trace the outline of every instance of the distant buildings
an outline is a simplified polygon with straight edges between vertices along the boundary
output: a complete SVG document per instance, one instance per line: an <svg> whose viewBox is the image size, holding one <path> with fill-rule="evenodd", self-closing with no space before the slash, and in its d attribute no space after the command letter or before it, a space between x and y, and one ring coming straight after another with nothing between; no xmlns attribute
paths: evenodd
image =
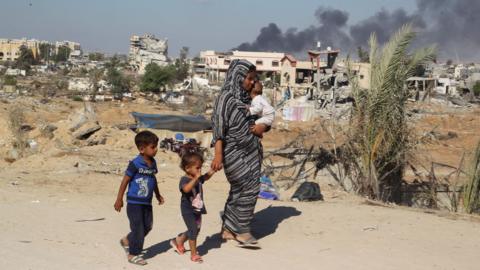
<svg viewBox="0 0 480 270"><path fill-rule="evenodd" d="M82 52L80 43L69 41L57 41L55 44L55 49L57 54L58 54L59 48L62 47L66 47L70 49L70 57L73 58L78 58L82 56Z"/></svg>
<svg viewBox="0 0 480 270"><path fill-rule="evenodd" d="M257 71L270 77L273 75L280 76L280 84L283 86L300 84L313 82L317 72L318 64L322 71L327 68L331 68L339 52L337 51L322 51L314 58L308 56L309 60L302 61L295 58L294 56L283 53L275 52L261 52L235 51L223 53L210 50L200 52L200 58L193 68L193 74L204 77L214 82L220 82L224 79L229 66L231 62L236 59L245 59L256 65ZM320 55L324 56L329 59L320 61ZM320 62L316 62L318 57Z"/></svg>
<svg viewBox="0 0 480 270"><path fill-rule="evenodd" d="M160 66L166 66L168 63L168 40L166 39L162 40L157 38L153 35L146 35L141 36L133 35L130 39L130 46L128 59L130 64L134 70L141 74L145 73L145 68L148 64L152 63L156 63Z"/></svg>
<svg viewBox="0 0 480 270"><path fill-rule="evenodd" d="M35 59L40 58L40 44L49 44L55 47L55 52L58 53L58 49L62 46L70 48L71 55L81 55L82 53L80 44L75 42L69 41L63 41L59 42L51 43L47 41L41 41L33 39L27 39L25 38L21 39L0 39L0 61L13 61L17 60L20 55L20 48L23 46L31 50Z"/></svg>
<svg viewBox="0 0 480 270"><path fill-rule="evenodd" d="M49 43L45 41L40 41L33 39L28 40L25 38L23 39L0 39L0 61L15 61L20 55L20 47L24 46L31 50L35 58L39 58L39 47L41 43Z"/></svg>

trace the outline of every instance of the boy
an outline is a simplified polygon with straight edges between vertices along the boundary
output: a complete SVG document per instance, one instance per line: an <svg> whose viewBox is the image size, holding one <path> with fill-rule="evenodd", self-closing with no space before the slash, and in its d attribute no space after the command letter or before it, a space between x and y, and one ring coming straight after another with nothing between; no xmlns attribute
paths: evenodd
<svg viewBox="0 0 480 270"><path fill-rule="evenodd" d="M127 201L127 214L130 224L131 232L119 241L127 254L129 263L145 266L147 263L141 256L145 237L152 228L153 222L151 200L152 202L153 192L160 205L164 203L164 198L160 195L155 175L158 171L154 157L157 153L158 137L150 131L142 131L135 136L135 143L140 154L131 161L130 161L120 186L115 204L114 205L115 210L119 212L123 206L123 196L128 184Z"/></svg>

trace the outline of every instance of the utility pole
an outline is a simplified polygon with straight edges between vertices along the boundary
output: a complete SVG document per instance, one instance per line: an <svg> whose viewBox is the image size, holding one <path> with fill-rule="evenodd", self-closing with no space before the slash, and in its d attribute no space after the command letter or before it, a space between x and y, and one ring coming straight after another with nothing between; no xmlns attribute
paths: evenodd
<svg viewBox="0 0 480 270"><path fill-rule="evenodd" d="M317 97L320 93L320 55L318 55L317 58L317 93ZM321 43L319 40L317 43L317 49L319 52L321 47Z"/></svg>

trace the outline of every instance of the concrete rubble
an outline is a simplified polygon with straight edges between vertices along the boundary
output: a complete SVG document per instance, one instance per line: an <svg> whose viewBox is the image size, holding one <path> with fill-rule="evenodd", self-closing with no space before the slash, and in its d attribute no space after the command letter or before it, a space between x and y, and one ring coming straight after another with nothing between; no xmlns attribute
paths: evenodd
<svg viewBox="0 0 480 270"><path fill-rule="evenodd" d="M166 66L168 63L168 39L159 39L152 35L146 34L142 36L133 35L130 39L130 47L128 59L130 64L132 68L140 74L143 74L147 65L151 63L155 63L161 66Z"/></svg>

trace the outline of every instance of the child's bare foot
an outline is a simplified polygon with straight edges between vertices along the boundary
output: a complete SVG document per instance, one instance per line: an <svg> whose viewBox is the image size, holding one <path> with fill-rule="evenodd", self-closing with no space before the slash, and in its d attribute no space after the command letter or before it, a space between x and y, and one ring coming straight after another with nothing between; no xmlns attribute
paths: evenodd
<svg viewBox="0 0 480 270"><path fill-rule="evenodd" d="M179 244L179 242L178 237L175 238L170 240L170 245L178 254L183 255L185 253L185 249L183 245L184 244Z"/></svg>

